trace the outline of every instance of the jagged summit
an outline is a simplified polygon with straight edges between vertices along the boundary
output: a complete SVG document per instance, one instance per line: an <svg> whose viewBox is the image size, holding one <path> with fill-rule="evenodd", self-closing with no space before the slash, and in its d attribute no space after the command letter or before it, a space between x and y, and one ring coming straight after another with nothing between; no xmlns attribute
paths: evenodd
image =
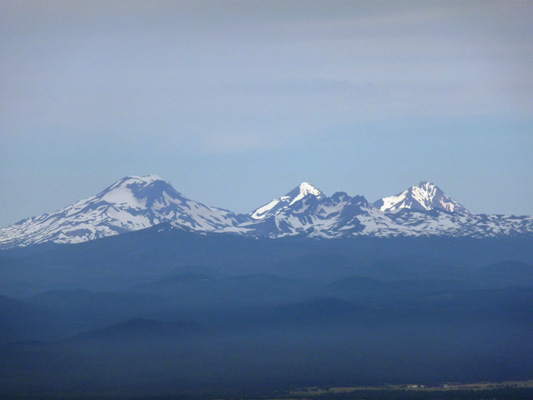
<svg viewBox="0 0 533 400"><path fill-rule="evenodd" d="M275 199L261 207L249 213L250 217L256 220L261 220L275 215L293 205L308 196L312 196L318 199L325 197L322 191L309 183L303 182L283 196Z"/></svg>
<svg viewBox="0 0 533 400"><path fill-rule="evenodd" d="M383 212L395 212L403 209L407 209L419 211L423 211L438 210L461 215L470 215L471 213L464 207L456 201L447 195L437 186L431 182L427 181L421 181L418 185L414 185L402 192L394 196L385 197L375 202L373 205Z"/></svg>
<svg viewBox="0 0 533 400"><path fill-rule="evenodd" d="M306 182L302 182L302 183L284 196L291 198L289 205L293 204L307 196L313 196L319 198L325 197L321 190L310 184Z"/></svg>

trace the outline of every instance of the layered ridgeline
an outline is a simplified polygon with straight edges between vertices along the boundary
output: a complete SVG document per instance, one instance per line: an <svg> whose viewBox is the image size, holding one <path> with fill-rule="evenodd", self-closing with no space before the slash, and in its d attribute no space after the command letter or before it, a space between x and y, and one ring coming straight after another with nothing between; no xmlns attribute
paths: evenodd
<svg viewBox="0 0 533 400"><path fill-rule="evenodd" d="M0 230L0 248L6 248L51 242L60 243L77 243L147 228L164 223L170 224L171 228L203 233L210 232L274 238L299 235L309 237L333 238L363 236L389 237L400 236L423 236L488 237L533 235L533 216L474 215L431 182L423 182L409 188L398 195L382 198L371 204L362 196L351 196L343 192L338 192L329 197L309 183L303 183L286 194L245 215L206 205L187 198L177 191L166 181L154 175L140 177L134 176L123 178L96 195L52 213L26 219Z"/></svg>

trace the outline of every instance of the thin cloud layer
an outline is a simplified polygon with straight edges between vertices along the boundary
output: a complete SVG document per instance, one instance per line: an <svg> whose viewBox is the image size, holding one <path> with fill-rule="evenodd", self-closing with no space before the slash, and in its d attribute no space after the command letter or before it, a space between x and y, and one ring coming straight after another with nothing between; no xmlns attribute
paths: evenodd
<svg viewBox="0 0 533 400"><path fill-rule="evenodd" d="M268 142L260 137L273 133L257 127L271 124L272 120L289 121L285 129L279 124L284 136L298 136L319 126L327 132L328 126L355 124L363 120L423 117L456 118L489 115L531 117L533 79L529 72L533 66L532 29L526 22L526 13L533 8L524 3L457 3L425 5L384 3L380 4L340 2L335 4L295 2L288 6L275 3L181 3L151 2L55 3L8 2L3 5L3 21L2 128L4 134L34 135L47 128L60 134L92 134L112 126L118 133L169 135L188 141L192 135L211 152L211 140L218 131L225 141L234 136L235 142L218 148L222 151L235 151Z"/></svg>

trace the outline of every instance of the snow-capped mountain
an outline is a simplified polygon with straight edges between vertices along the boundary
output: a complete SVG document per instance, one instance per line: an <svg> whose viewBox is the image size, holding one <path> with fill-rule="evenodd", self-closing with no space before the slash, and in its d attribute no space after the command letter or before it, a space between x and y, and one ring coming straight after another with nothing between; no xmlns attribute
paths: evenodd
<svg viewBox="0 0 533 400"><path fill-rule="evenodd" d="M415 185L396 195L379 199L374 204L380 211L387 212L395 212L402 209L407 209L419 211L423 211L438 210L461 215L472 215L467 209L444 193L439 187L430 182L421 182L417 185Z"/></svg>
<svg viewBox="0 0 533 400"><path fill-rule="evenodd" d="M174 227L188 230L206 232L210 231L225 232L240 231L235 227L246 219L226 210L207 206L186 198L178 192L166 181L156 175L147 176L131 176L123 178L96 195L52 213L26 219L6 228L0 230L0 247L6 247L35 244L47 242L64 243L77 243L150 227L165 222L171 222Z"/></svg>
<svg viewBox="0 0 533 400"><path fill-rule="evenodd" d="M338 192L330 197L326 196L321 190L306 182L305 181L285 195L275 199L249 214L253 220L243 225L250 229L248 234L273 238L297 235L302 235L313 237L333 238L357 234L368 231L366 225L373 225L373 233L379 234L380 228L386 228L395 224L373 206L362 196L350 196L343 192Z"/></svg>
<svg viewBox="0 0 533 400"><path fill-rule="evenodd" d="M313 191L304 195L297 190L309 184L304 183L286 195L274 200L263 207L268 208L272 203L275 207L280 204L279 200L287 199L284 205L273 212L263 214L260 221L254 221L243 224L250 229L249 234L274 238L286 236L301 235L312 237L334 238L369 233L379 235L381 229L387 229L395 224L371 204L362 196L350 196L343 192L338 192L329 197L318 189L312 187ZM253 217L257 210L250 214Z"/></svg>
<svg viewBox="0 0 533 400"><path fill-rule="evenodd" d="M248 229L247 234L275 238L287 236L302 235L310 237L336 238L343 237L366 236L384 237L413 236L491 237L521 235L533 235L533 216L474 215L431 182L422 182L418 185L412 186L400 194L381 199L371 204L362 196L350 196L343 192L338 192L329 197L318 189L306 183L300 185L287 194L276 199L249 214L253 220L239 225Z"/></svg>
<svg viewBox="0 0 533 400"><path fill-rule="evenodd" d="M486 237L515 236L520 235L533 235L533 217L529 216L481 215L474 215L463 206L445 193L437 186L430 182L421 182L398 194L380 199L373 203L375 207L385 214L396 226L393 235L412 236L428 236L475 237L479 238ZM384 234L389 235L391 230Z"/></svg>
<svg viewBox="0 0 533 400"><path fill-rule="evenodd" d="M315 187L304 182L286 194L245 215L205 205L187 198L177 191L166 181L154 175L140 177L132 176L121 179L98 194L52 213L26 219L6 228L0 229L0 249L48 242L63 243L77 243L142 229L166 223L172 228L197 232L229 233L255 237L278 238L288 236L297 236L331 238L365 236L385 237L410 236L489 237L514 236L533 236L533 216L474 215L433 184L426 182L411 187L398 195L383 198L371 204L362 196L350 196L343 192L338 192L329 197Z"/></svg>

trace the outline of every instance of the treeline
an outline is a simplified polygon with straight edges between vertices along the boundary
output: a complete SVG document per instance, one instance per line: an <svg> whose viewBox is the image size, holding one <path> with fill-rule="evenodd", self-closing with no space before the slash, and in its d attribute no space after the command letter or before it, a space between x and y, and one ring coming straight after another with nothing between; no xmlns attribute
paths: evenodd
<svg viewBox="0 0 533 400"><path fill-rule="evenodd" d="M516 400L533 399L533 388L516 388L508 387L506 388L480 390L356 390L352 392L340 393L329 393L311 397L317 400L408 400Z"/></svg>
<svg viewBox="0 0 533 400"><path fill-rule="evenodd" d="M283 400L287 399L295 400L299 399L304 400L521 400L533 398L533 388L526 388L504 387L505 388L474 390L428 390L374 389L363 389L340 393L332 393L296 395L294 393L282 395L277 391L271 393L255 394L250 398L246 393L227 395L208 395L204 393L196 395L189 392L187 395L141 396L100 396L96 397L82 396L83 400L195 400L204 399L232 400L236 399L243 400ZM70 394L63 396L31 396L32 400L63 400L67 399L75 400L79 398ZM9 396L2 399L6 400L31 400L28 396Z"/></svg>

